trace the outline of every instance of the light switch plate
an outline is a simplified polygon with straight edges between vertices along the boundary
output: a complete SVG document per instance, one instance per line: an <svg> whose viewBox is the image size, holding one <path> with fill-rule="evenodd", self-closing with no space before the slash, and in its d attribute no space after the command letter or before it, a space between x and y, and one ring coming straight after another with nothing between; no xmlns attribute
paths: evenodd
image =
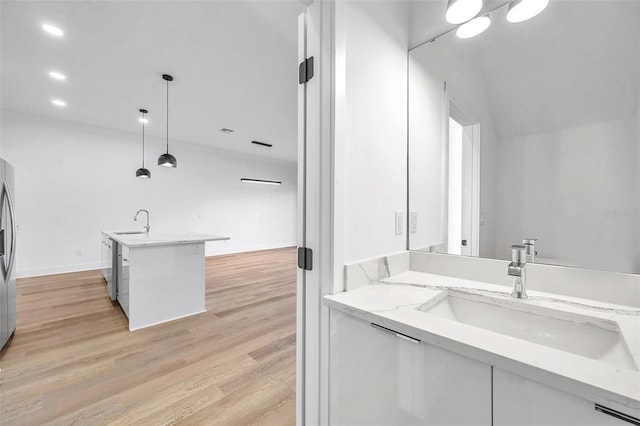
<svg viewBox="0 0 640 426"><path fill-rule="evenodd" d="M417 233L417 212L415 211L411 211L410 216L410 232L413 234Z"/></svg>
<svg viewBox="0 0 640 426"><path fill-rule="evenodd" d="M403 233L403 212L401 211L396 211L395 214L395 234L398 235L402 235Z"/></svg>

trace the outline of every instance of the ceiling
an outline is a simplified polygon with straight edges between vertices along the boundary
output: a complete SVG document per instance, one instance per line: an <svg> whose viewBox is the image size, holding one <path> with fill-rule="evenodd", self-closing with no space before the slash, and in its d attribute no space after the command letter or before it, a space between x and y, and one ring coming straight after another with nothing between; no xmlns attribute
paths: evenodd
<svg viewBox="0 0 640 426"><path fill-rule="evenodd" d="M1 5L1 105L3 109L49 117L134 133L140 133L139 108L149 109L146 133L164 138L166 130L166 83L160 76L166 72L176 79L170 84L170 139L294 162L297 157L297 17L306 7L299 1L34 1L3 1ZM43 23L50 23L64 30L64 37L51 37L40 28ZM66 81L55 81L47 75L52 69L66 74ZM252 139L273 144L273 148L256 149ZM50 103L53 98L65 99L67 106L59 109ZM221 128L235 129L233 134L220 133Z"/></svg>
<svg viewBox="0 0 640 426"><path fill-rule="evenodd" d="M492 13L492 25L486 32L472 39L460 40L451 33L435 42L451 57L453 52L472 62L471 68L481 79L496 133L502 138L545 132L591 123L630 118L635 116L640 98L640 3L636 0L611 0L567 1L551 0L547 10L529 21L513 24L506 22L506 6ZM428 35L420 23L434 20L436 16L442 31L452 27L443 20L447 0L413 3L412 34L417 44L437 34L433 32ZM419 49L428 49L433 45L427 44Z"/></svg>

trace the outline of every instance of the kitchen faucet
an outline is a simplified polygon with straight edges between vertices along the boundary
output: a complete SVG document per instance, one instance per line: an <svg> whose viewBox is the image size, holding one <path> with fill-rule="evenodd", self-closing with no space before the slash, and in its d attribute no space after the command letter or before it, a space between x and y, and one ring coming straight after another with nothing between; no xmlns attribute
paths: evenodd
<svg viewBox="0 0 640 426"><path fill-rule="evenodd" d="M138 221L137 220L138 215L142 212L145 212L146 214L147 220L145 228L146 229L146 233L149 233L150 231L150 214L148 210L144 209L139 209L134 217L134 221Z"/></svg>
<svg viewBox="0 0 640 426"><path fill-rule="evenodd" d="M527 262L527 247L523 245L512 245L512 261L508 267L508 275L513 276L513 288L510 296L521 299L527 299L528 297L526 293L526 284L525 269Z"/></svg>

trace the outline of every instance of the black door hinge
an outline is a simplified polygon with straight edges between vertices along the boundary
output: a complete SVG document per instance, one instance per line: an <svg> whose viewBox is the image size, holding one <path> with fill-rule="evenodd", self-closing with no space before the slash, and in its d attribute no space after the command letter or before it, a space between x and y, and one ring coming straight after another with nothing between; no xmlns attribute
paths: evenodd
<svg viewBox="0 0 640 426"><path fill-rule="evenodd" d="M311 249L304 247L298 247L298 267L301 269L311 271L313 266L313 253Z"/></svg>
<svg viewBox="0 0 640 426"><path fill-rule="evenodd" d="M311 56L300 63L299 68L299 84L303 84L309 81L314 75L314 58L315 57Z"/></svg>

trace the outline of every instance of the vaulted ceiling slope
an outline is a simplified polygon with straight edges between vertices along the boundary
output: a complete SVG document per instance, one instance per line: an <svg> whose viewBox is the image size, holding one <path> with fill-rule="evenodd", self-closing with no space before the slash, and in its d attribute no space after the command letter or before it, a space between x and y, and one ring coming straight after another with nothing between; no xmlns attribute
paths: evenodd
<svg viewBox="0 0 640 426"><path fill-rule="evenodd" d="M505 137L553 131L565 128L634 117L637 109L640 90L638 76L640 72L640 2L624 0L602 1L552 1L543 13L535 18L519 24L509 24L503 16L494 18L494 28L483 37L478 37L478 48L474 52L481 69L490 101L490 107L498 135Z"/></svg>
<svg viewBox="0 0 640 426"><path fill-rule="evenodd" d="M154 136L165 137L165 83L160 76L166 72L175 78L170 87L170 135L171 139L290 161L296 161L297 96L297 17L305 8L299 1L234 1L1 1L1 108L130 132L140 132L138 108L149 109L147 132ZM64 30L64 37L50 37L40 29L43 23L52 23ZM269 152L255 152L250 140L260 140L275 145ZM64 72L66 81L54 81L47 74L53 70ZM65 99L67 107L57 108L50 103L53 98ZM236 130L231 134L220 133L222 127Z"/></svg>
<svg viewBox="0 0 640 426"><path fill-rule="evenodd" d="M460 40L451 33L438 41L473 60L474 65L470 71L478 74L484 84L489 109L498 136L503 138L551 131L586 124L634 117L637 112L640 95L640 2L636 0L607 0L573 1L551 0L547 9L531 20L516 24L506 22L506 7L492 13L492 25L486 32L472 39ZM444 19L447 0L437 0L430 2L413 2L411 19L412 39L414 45L435 35L439 32L426 33L420 22L440 22L439 33L451 28Z"/></svg>

